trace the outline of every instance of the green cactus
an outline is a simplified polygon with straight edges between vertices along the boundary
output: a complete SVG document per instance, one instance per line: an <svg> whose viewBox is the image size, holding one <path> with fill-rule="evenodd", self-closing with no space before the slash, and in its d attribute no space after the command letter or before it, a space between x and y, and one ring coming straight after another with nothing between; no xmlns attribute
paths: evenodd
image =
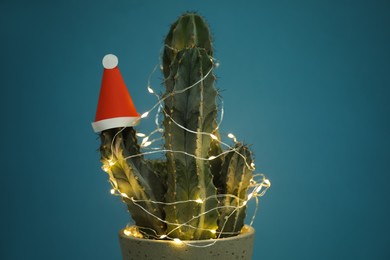
<svg viewBox="0 0 390 260"><path fill-rule="evenodd" d="M149 231L153 230L158 234L163 234L165 231L165 224L146 212L135 204L132 199L148 201L162 201L165 193L164 177L165 165L157 161L146 162L141 155L127 160L126 157L140 154L134 129L131 127L123 129L111 129L103 131L100 135L101 139L100 154L101 152L101 159L104 164L108 163L110 167L105 168L109 176L109 180L118 191L122 194L127 194L121 197L128 206L128 209L136 223L144 233L154 235ZM164 218L164 212L161 205L148 202L141 202L138 204L160 219ZM156 169L156 168L160 169L160 176Z"/></svg>
<svg viewBox="0 0 390 260"><path fill-rule="evenodd" d="M143 233L150 237L158 238L165 234L172 238L178 238L184 240L195 240L229 236L238 234L244 224L246 206L247 192L252 176L252 157L248 147L238 143L228 151L224 152L220 144L220 135L217 129L217 117L218 111L216 101L218 93L214 85L215 81L212 44L211 35L207 24L202 17L194 13L185 13L173 24L165 40L165 46L162 58L164 79L166 91L161 97L164 101L163 120L166 157L164 161L152 160L148 161L143 158L137 143L136 132L132 127L106 130L101 133L101 158L111 183L122 196L136 224Z"/></svg>
<svg viewBox="0 0 390 260"><path fill-rule="evenodd" d="M246 215L246 208L247 192L252 176L252 170L250 165L252 162L252 158L251 153L247 147L239 143L237 143L235 147L225 156L220 177L221 187L221 193L235 196L236 197L228 196L224 197L220 201L222 208L220 211L219 224L219 230L224 230L221 237L225 237L238 234L244 224L244 220Z"/></svg>

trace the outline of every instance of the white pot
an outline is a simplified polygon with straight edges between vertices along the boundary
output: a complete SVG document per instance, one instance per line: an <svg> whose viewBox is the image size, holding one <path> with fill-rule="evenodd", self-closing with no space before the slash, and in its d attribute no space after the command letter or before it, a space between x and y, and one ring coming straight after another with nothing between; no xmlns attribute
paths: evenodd
<svg viewBox="0 0 390 260"><path fill-rule="evenodd" d="M119 232L119 237L122 254L124 260L159 259L173 259L194 260L198 259L205 260L211 259L213 260L244 259L251 259L254 241L254 236L255 232L253 228L249 226L245 226L242 230L241 234L237 236L226 238L205 240L185 241L157 240L138 238L125 235L124 229Z"/></svg>

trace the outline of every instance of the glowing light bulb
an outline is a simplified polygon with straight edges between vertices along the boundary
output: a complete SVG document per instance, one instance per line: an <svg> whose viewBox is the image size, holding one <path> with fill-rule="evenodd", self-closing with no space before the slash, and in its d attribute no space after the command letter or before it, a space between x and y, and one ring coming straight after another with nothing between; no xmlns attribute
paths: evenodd
<svg viewBox="0 0 390 260"><path fill-rule="evenodd" d="M162 235L161 234L160 239L163 239L167 237L167 235Z"/></svg>
<svg viewBox="0 0 390 260"><path fill-rule="evenodd" d="M230 134L229 132L228 137L234 139L235 137L231 132Z"/></svg>
<svg viewBox="0 0 390 260"><path fill-rule="evenodd" d="M204 203L203 202L203 200L199 198L194 201L200 204Z"/></svg>
<svg viewBox="0 0 390 260"><path fill-rule="evenodd" d="M252 168L255 168L255 165L253 161L250 165Z"/></svg>
<svg viewBox="0 0 390 260"><path fill-rule="evenodd" d="M210 134L210 137L215 140L219 140L218 139L214 134Z"/></svg>
<svg viewBox="0 0 390 260"><path fill-rule="evenodd" d="M216 230L210 230L211 233L216 234Z"/></svg>
<svg viewBox="0 0 390 260"><path fill-rule="evenodd" d="M115 165L115 161L114 163L112 159L110 159L108 160L109 166L111 166Z"/></svg>
<svg viewBox="0 0 390 260"><path fill-rule="evenodd" d="M111 194L115 194L115 189L111 189L110 192Z"/></svg>
<svg viewBox="0 0 390 260"><path fill-rule="evenodd" d="M174 238L173 240L176 244L180 244L183 242L178 238Z"/></svg>
<svg viewBox="0 0 390 260"><path fill-rule="evenodd" d="M103 165L102 168L103 171L108 172L110 168L109 166L105 165Z"/></svg>
<svg viewBox="0 0 390 260"><path fill-rule="evenodd" d="M141 117L142 118L146 118L148 116L149 112L146 112L142 114Z"/></svg>
<svg viewBox="0 0 390 260"><path fill-rule="evenodd" d="M234 135L231 133L229 133L228 136L229 138L233 139L234 142L237 142L237 140L235 136L236 135Z"/></svg>
<svg viewBox="0 0 390 260"><path fill-rule="evenodd" d="M154 92L154 91L149 85L147 88L149 93L153 94Z"/></svg>
<svg viewBox="0 0 390 260"><path fill-rule="evenodd" d="M120 193L122 197L129 198L127 194L125 193Z"/></svg>
<svg viewBox="0 0 390 260"><path fill-rule="evenodd" d="M143 137L147 136L143 133L136 133L137 136L142 138Z"/></svg>
<svg viewBox="0 0 390 260"><path fill-rule="evenodd" d="M211 156L207 159L210 160L212 160L216 158L216 156Z"/></svg>
<svg viewBox="0 0 390 260"><path fill-rule="evenodd" d="M126 227L123 231L123 232L126 236L130 236L138 238L143 238L143 235L139 232L138 228L133 226L128 226L130 227Z"/></svg>

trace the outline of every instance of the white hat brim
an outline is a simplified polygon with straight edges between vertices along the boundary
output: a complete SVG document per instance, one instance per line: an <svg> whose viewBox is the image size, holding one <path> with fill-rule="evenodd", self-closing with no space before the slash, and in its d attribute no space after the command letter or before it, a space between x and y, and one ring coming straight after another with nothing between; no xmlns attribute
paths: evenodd
<svg viewBox="0 0 390 260"><path fill-rule="evenodd" d="M98 121L92 123L92 127L95 133L96 133L109 129L121 127L129 127L138 125L140 120L140 117L117 117L115 118L111 118Z"/></svg>

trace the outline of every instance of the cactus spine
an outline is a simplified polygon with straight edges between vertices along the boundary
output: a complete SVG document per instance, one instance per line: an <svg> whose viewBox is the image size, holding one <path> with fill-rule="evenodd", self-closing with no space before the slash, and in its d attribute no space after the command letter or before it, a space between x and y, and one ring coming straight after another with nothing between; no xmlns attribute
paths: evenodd
<svg viewBox="0 0 390 260"><path fill-rule="evenodd" d="M165 40L165 48L162 56L164 80L166 90L162 97L164 101L164 134L166 154L166 161L146 161L141 154L134 128L104 130L101 134L101 158L110 181L122 197L139 229L148 236L158 238L165 234L172 238L187 240L207 239L238 234L244 223L247 192L252 175L251 163L252 157L249 148L239 143L228 152L224 153L218 140L220 135L217 129L217 110L216 99L218 93L214 85L215 77L212 71L214 66L211 36L208 26L202 17L193 13L185 13L173 24Z"/></svg>

